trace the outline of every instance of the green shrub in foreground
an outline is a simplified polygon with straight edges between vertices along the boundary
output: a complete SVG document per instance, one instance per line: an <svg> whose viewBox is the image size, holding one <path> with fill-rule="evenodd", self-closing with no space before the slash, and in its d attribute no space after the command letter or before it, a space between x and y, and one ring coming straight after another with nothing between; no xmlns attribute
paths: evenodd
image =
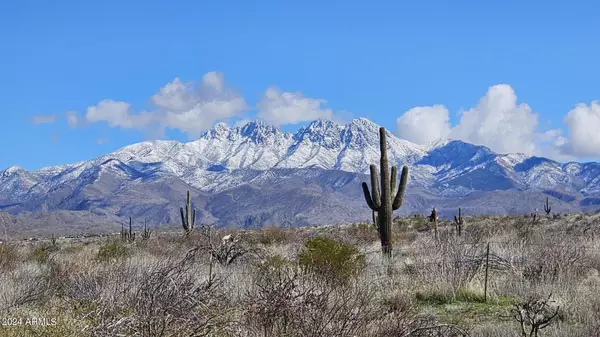
<svg viewBox="0 0 600 337"><path fill-rule="evenodd" d="M298 261L300 265L304 270L324 279L329 282L335 282L341 284L346 284L350 279L359 275L366 266L365 256L353 245L322 236L318 236L307 241L298 255Z"/></svg>
<svg viewBox="0 0 600 337"><path fill-rule="evenodd" d="M99 250L96 257L97 260L103 262L108 262L125 258L131 256L131 251L125 244L118 240L110 240L102 245Z"/></svg>

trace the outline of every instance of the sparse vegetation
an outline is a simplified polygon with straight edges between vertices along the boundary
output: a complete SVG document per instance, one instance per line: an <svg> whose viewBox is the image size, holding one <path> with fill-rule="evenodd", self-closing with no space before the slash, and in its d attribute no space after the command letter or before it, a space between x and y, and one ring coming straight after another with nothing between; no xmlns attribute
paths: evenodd
<svg viewBox="0 0 600 337"><path fill-rule="evenodd" d="M417 231L428 219L410 217L395 219L397 228L394 238L400 248L391 259L381 255L377 232L370 223L313 228L248 230L219 230L203 225L186 237L155 230L149 239L132 242L120 240L119 234L110 238L68 239L0 243L0 310L3 317L45 319L46 324L0 326L1 336L102 336L106 335L149 336L377 336L486 336L494 337L533 336L597 336L600 332L600 237L598 233L599 215L572 215L558 217L538 217L534 226L529 217L469 217L469 224L458 237L452 220L440 220L438 241L427 231Z"/></svg>
<svg viewBox="0 0 600 337"><path fill-rule="evenodd" d="M359 275L365 269L365 257L355 246L326 237L318 236L308 240L298 255L299 264L306 270L324 279L325 281L340 284L347 284L353 278Z"/></svg>

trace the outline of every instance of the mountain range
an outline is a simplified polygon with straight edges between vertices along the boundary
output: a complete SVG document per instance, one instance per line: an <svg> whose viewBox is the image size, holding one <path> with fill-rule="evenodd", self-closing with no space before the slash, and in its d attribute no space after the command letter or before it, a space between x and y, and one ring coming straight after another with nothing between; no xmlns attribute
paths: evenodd
<svg viewBox="0 0 600 337"><path fill-rule="evenodd" d="M368 220L372 216L363 199L360 183L368 180L369 164L379 164L379 126L363 117L342 125L326 119L316 120L293 133L284 133L278 128L257 120L235 128L221 122L195 140L186 143L170 140L148 141L124 147L112 153L87 161L29 171L14 165L0 172L0 220L10 232L68 229L81 232L113 229L131 215L138 225L146 220L149 224L179 225L179 209L185 201L185 192L189 189L200 221L217 225L249 228L267 226L294 226L343 223ZM405 203L396 215L408 215L414 212L427 213L435 206L441 217L450 217L460 206L469 215L487 214L496 215L527 213L540 209L548 196L554 212L597 211L600 207L600 163L560 163L549 159L521 154L498 154L486 147L455 140L441 139L424 147L399 138L387 131L388 155L391 165L409 165L410 177Z"/></svg>

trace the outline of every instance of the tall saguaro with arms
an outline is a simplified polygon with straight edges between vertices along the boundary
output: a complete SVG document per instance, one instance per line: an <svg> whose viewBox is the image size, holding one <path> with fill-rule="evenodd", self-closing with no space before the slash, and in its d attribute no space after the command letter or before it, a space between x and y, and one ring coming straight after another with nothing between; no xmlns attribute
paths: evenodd
<svg viewBox="0 0 600 337"><path fill-rule="evenodd" d="M384 256L391 257L392 251L391 229L392 225L392 212L400 208L402 205L408 178L408 167L404 166L402 170L401 178L398 190L396 190L397 172L397 166L392 166L391 173L388 165L386 132L384 126L379 129L380 137L380 145L381 157L380 161L381 179L381 188L380 188L377 168L375 164L370 165L371 185L371 192L367 184L363 181L362 186L366 202L371 210L377 213L376 224L382 247L382 252Z"/></svg>

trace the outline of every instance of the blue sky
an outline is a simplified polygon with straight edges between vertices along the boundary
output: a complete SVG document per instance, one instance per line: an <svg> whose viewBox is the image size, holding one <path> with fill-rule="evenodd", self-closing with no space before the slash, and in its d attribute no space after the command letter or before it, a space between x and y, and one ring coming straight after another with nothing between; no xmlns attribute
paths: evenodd
<svg viewBox="0 0 600 337"><path fill-rule="evenodd" d="M600 29L598 23L599 3L591 1L509 1L499 2L451 1L372 1L368 2L316 1L36 1L19 0L3 3L0 12L0 36L3 46L0 56L0 111L2 115L0 169L14 164L29 169L90 159L129 144L157 137L188 141L221 116L229 122L259 117L290 131L310 116L323 116L341 120L364 116L409 140L423 144L443 136L486 145L499 152L526 152L566 161L600 159L600 108L593 100L600 100ZM78 123L67 123L66 112L76 113Z"/></svg>

